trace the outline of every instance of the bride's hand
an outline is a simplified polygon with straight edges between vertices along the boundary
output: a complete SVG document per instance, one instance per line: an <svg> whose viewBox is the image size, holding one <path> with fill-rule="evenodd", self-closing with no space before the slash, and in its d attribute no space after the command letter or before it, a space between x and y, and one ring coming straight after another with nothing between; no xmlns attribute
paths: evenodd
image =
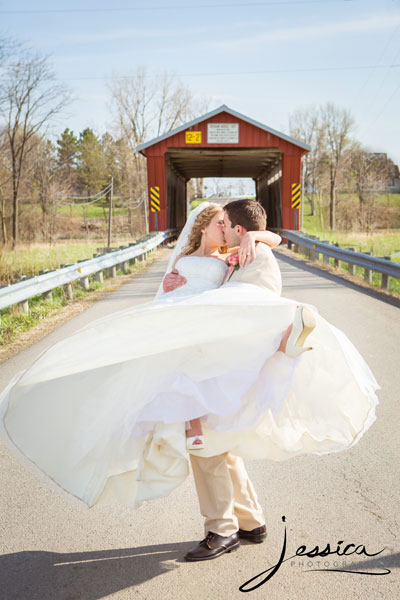
<svg viewBox="0 0 400 600"><path fill-rule="evenodd" d="M244 267L247 264L251 263L256 257L255 245L256 239L256 232L248 232L244 236L241 241L238 252L239 261L240 267Z"/></svg>
<svg viewBox="0 0 400 600"><path fill-rule="evenodd" d="M171 272L166 275L163 281L163 289L165 293L170 292L188 283L185 277L179 275L179 273L175 268Z"/></svg>

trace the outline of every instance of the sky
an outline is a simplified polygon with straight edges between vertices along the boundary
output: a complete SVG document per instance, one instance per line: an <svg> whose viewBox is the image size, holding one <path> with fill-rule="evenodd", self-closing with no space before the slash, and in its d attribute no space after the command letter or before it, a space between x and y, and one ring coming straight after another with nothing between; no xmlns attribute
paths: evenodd
<svg viewBox="0 0 400 600"><path fill-rule="evenodd" d="M58 80L64 83L75 99L55 124L54 134L68 127L76 133L89 126L100 134L113 126L108 85L113 73L122 76L132 75L138 66L145 65L151 75L167 70L178 77L200 101L206 100L210 111L223 104L279 131L288 133L289 116L295 109L321 105L329 101L351 111L357 125L352 135L372 151L385 153L400 165L400 0L230 0L92 0L86 1L0 0L0 36L10 36L47 55Z"/></svg>

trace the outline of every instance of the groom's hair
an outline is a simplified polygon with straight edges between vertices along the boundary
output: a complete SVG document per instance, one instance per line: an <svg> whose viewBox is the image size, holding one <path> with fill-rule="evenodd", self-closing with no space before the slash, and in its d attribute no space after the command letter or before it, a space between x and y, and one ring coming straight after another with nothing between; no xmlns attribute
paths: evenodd
<svg viewBox="0 0 400 600"><path fill-rule="evenodd" d="M227 213L230 220L232 228L239 224L248 231L256 231L265 230L267 218L265 210L258 201L249 199L240 199L228 203L228 204L223 207Z"/></svg>

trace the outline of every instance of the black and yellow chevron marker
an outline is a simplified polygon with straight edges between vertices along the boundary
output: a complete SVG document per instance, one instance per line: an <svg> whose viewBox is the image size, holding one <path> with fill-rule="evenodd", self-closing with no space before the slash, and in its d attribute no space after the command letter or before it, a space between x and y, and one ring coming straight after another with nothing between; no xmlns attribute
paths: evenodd
<svg viewBox="0 0 400 600"><path fill-rule="evenodd" d="M296 183L292 183L291 205L292 208L299 208L301 203L301 185Z"/></svg>
<svg viewBox="0 0 400 600"><path fill-rule="evenodd" d="M153 186L155 187L150 187L150 206L151 212L159 212L160 210L160 190L159 186Z"/></svg>

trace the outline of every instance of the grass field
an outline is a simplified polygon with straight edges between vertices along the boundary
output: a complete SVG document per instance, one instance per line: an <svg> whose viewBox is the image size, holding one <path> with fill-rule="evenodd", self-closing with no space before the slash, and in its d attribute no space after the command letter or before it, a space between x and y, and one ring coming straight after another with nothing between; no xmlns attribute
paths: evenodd
<svg viewBox="0 0 400 600"><path fill-rule="evenodd" d="M106 246L106 242L102 241L80 242L69 243L65 242L50 246L47 244L21 244L16 250L0 251L0 283L10 283L16 280L21 275L31 276L38 275L40 270L51 270L59 268L61 264L72 264L85 259L93 258L93 254L97 253L97 248ZM126 245L134 240L130 239L127 241L122 241L112 244L112 247L119 247L119 245Z"/></svg>
<svg viewBox="0 0 400 600"><path fill-rule="evenodd" d="M108 202L99 201L98 203L86 206L72 205L74 204L66 205L59 205L57 208L57 214L68 217L73 217L93 219L108 219L108 212L109 208ZM118 198L115 198L113 202L113 216L124 216L128 214L128 208L119 206L118 203ZM41 215L41 208L36 204L22 203L22 210L27 211L32 211L38 215Z"/></svg>
<svg viewBox="0 0 400 600"><path fill-rule="evenodd" d="M4 347L13 342L24 332L43 321L50 316L60 311L64 306L88 297L95 291L110 285L109 281L114 282L116 281L105 279L103 284L95 280L91 277L89 280L89 290L83 290L78 281L72 282L73 294L73 300L69 300L66 295L64 288L56 288L52 290L52 299L43 299L42 294L29 299L29 315L19 312L18 306L11 306L4 309L0 310L1 327L0 328L0 347ZM146 268L146 263L138 263L134 265L128 265L125 273L117 267L117 276L129 274L139 273ZM149 260L150 263L157 258L158 253L157 249L153 256Z"/></svg>
<svg viewBox="0 0 400 600"><path fill-rule="evenodd" d="M304 232L318 237L322 241L326 241L338 243L343 248L353 248L358 252L371 252L373 256L380 257L389 256L393 261L400 262L400 229L376 230L371 233L353 232L328 231L320 229L321 222L317 210L315 216L310 217L310 206L306 198L304 209L304 215L303 228ZM389 206L400 207L400 194L393 194L389 195L382 195L377 198L378 202L386 203ZM389 278L389 291L400 294L400 279ZM381 275L377 273L373 273L372 278L372 286L381 286ZM356 275L363 277L365 270L360 267L356 267ZM339 267L344 271L348 271L348 264L340 262ZM322 254L319 259L322 263Z"/></svg>

